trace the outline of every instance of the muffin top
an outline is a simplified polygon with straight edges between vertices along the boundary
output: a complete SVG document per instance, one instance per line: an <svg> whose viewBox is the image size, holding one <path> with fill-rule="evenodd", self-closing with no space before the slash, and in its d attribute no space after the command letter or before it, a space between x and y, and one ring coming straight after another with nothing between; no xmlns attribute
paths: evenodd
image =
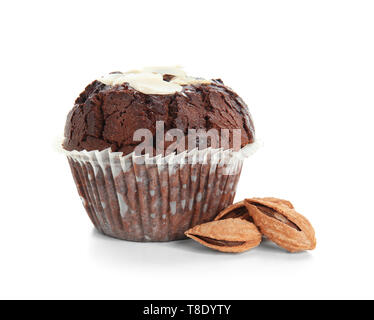
<svg viewBox="0 0 374 320"><path fill-rule="evenodd" d="M73 108L68 114L65 127L63 148L69 151L96 150L100 151L109 148L113 151L121 152L125 155L131 153L141 142L134 139L134 133L139 129L147 129L156 136L156 122L162 121L165 132L171 129L178 129L187 136L189 129L204 130L217 129L228 129L229 134L228 143L218 147L233 148L233 142L234 129L240 130L240 146L242 147L254 141L254 126L248 108L242 99L219 79L209 80L189 77L179 68L150 68L140 71L132 71L127 73L113 72L89 84L76 100ZM172 141L162 144L164 151L171 145ZM202 148L201 138L196 140L196 147ZM212 146L209 139L203 146ZM153 146L156 151L156 139L153 139Z"/></svg>

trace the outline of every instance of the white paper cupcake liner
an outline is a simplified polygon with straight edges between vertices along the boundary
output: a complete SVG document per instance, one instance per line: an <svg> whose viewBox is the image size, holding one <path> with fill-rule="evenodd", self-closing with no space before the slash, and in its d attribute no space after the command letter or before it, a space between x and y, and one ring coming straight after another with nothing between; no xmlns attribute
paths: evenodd
<svg viewBox="0 0 374 320"><path fill-rule="evenodd" d="M92 222L97 229L107 235L125 240L138 241L171 241L185 238L184 232L195 225L210 221L221 211L233 202L244 159L254 153L258 147L258 143L253 143L236 152L229 150L213 149L195 150L165 157L137 157L133 153L125 156L117 152L112 152L108 149L101 151L65 151L71 167L72 173L84 206Z"/></svg>

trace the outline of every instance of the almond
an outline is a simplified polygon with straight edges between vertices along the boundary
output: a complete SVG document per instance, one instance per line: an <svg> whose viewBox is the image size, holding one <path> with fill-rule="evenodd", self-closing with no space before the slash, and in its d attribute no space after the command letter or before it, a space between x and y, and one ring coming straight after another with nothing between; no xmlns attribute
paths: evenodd
<svg viewBox="0 0 374 320"><path fill-rule="evenodd" d="M259 198L255 197L257 198L252 198L255 199L269 201L277 204L281 204L286 206L292 209L294 209L294 208L293 204L289 201L284 199L274 198L276 197L269 197Z"/></svg>
<svg viewBox="0 0 374 320"><path fill-rule="evenodd" d="M254 224L242 219L237 219L229 218L224 220L214 221L199 225L192 228L185 232L186 236L196 241L209 248L223 252L228 252L237 253L246 251L259 245L261 241L262 237L256 226Z"/></svg>
<svg viewBox="0 0 374 320"><path fill-rule="evenodd" d="M244 200L247 209L255 224L259 229L261 233L281 247L291 252L296 252L306 250L313 250L316 245L315 232L310 222L303 216L290 207L283 204L263 199L255 198Z"/></svg>
<svg viewBox="0 0 374 320"><path fill-rule="evenodd" d="M218 220L222 220L230 218L240 218L248 221L253 222L252 218L251 218L245 205L244 201L241 201L236 203L229 206L218 214L215 218L214 220L216 221Z"/></svg>
<svg viewBox="0 0 374 320"><path fill-rule="evenodd" d="M253 220L250 216L248 210L245 205L245 201L244 200L233 204L229 206L218 214L215 218L214 221L221 220L231 218L240 218L248 221L253 222ZM273 202L277 204L281 204L286 206L292 209L294 208L291 202L287 200L271 197L266 197L264 198L252 198L254 199L263 200Z"/></svg>

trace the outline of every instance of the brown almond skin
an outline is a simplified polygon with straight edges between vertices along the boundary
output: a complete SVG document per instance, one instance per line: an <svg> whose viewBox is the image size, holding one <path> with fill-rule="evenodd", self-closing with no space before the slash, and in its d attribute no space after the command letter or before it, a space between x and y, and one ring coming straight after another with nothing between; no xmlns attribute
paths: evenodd
<svg viewBox="0 0 374 320"><path fill-rule="evenodd" d="M246 220L250 222L253 222L251 218L245 205L244 201L241 201L236 203L229 206L218 214L215 218L214 221L226 219L231 218L240 218Z"/></svg>
<svg viewBox="0 0 374 320"><path fill-rule="evenodd" d="M259 245L261 241L262 237L256 226L254 224L239 218L230 218L228 219L214 221L199 225L192 228L185 232L185 235L190 238L209 248L223 252L237 253L246 251Z"/></svg>
<svg viewBox="0 0 374 320"><path fill-rule="evenodd" d="M245 205L254 221L255 224L261 232L264 235L279 246L291 252L297 252L307 250L313 250L316 246L316 241L314 229L308 220L299 213L285 205L262 199L254 198L245 200ZM276 211L277 215L281 215L282 219L278 219L277 217L273 217L261 210L261 206L263 206Z"/></svg>
<svg viewBox="0 0 374 320"><path fill-rule="evenodd" d="M241 218L246 220L250 222L253 222L253 220L250 216L243 200L243 201L238 202L233 204L229 206L218 214L214 219L215 221L230 218ZM287 200L271 197L267 197L263 198L252 198L261 200L270 201L275 203L284 205L292 209L294 208L291 202Z"/></svg>
<svg viewBox="0 0 374 320"><path fill-rule="evenodd" d="M294 209L294 207L292 203L290 201L283 199L273 197L269 197L259 198L256 197L252 199L256 199L263 200L273 202L275 203L284 205L290 208L290 209Z"/></svg>

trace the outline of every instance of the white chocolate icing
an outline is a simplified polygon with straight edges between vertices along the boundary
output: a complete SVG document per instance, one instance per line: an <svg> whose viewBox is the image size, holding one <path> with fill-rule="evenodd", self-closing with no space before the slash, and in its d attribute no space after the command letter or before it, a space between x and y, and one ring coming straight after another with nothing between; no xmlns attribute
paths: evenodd
<svg viewBox="0 0 374 320"><path fill-rule="evenodd" d="M209 84L211 81L203 79L191 77L187 76L181 67L178 66L174 67L148 67L141 70L134 70L124 73L120 72L116 73L108 74L98 79L98 81L111 86L127 83L134 89L146 94L159 94L163 95L172 94L182 91L183 85L198 84ZM163 80L163 75L171 75L175 77L169 81Z"/></svg>
<svg viewBox="0 0 374 320"><path fill-rule="evenodd" d="M186 76L187 77L176 77L174 78L169 82L174 83L181 85L185 85L202 84L210 84L211 82L210 80L206 80L206 79L190 77Z"/></svg>
<svg viewBox="0 0 374 320"><path fill-rule="evenodd" d="M158 66L156 67L149 67L143 68L143 71L147 72L158 73L163 75L167 74L177 76L175 77L180 77L184 78L188 76L187 75L181 66Z"/></svg>

